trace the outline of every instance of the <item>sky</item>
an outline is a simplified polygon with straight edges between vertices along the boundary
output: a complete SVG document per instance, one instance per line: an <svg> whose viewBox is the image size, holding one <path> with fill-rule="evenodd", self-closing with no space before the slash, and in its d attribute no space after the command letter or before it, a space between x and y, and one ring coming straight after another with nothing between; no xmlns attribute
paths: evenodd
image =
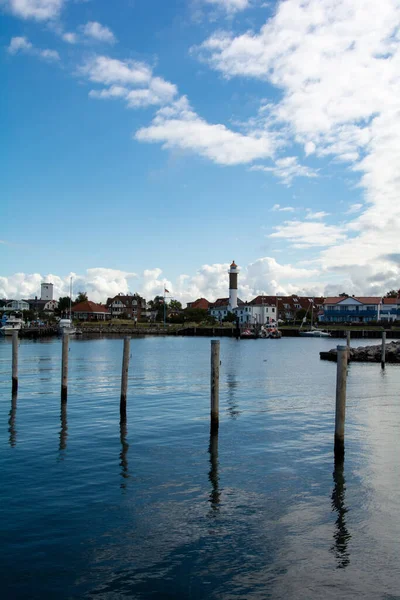
<svg viewBox="0 0 400 600"><path fill-rule="evenodd" d="M184 302L203 296L211 300L228 295L228 267L233 259L240 266L239 295L244 301L261 293L276 294L333 295L343 292L358 295L379 295L400 286L400 27L400 0L116 0L0 0L0 63L2 87L0 98L0 297L21 298L39 295L41 280L54 282L56 296L67 294L71 275L75 291L84 291L96 302L118 293L137 292L150 299L167 288L172 296Z"/></svg>

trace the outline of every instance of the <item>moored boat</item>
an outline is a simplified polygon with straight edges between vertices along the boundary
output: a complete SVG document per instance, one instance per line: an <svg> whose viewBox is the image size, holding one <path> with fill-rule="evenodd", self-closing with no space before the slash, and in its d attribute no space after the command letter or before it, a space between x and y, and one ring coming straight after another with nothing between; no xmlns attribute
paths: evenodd
<svg viewBox="0 0 400 600"><path fill-rule="evenodd" d="M18 331L22 329L24 325L24 323L23 319L15 317L16 316L11 315L11 316L7 318L3 325L0 329L0 334L3 335L12 335L14 331Z"/></svg>

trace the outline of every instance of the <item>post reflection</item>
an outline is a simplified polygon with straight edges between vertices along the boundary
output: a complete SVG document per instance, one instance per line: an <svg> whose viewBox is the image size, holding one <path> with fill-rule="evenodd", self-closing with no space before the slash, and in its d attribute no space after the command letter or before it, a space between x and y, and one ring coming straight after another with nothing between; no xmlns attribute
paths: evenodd
<svg viewBox="0 0 400 600"><path fill-rule="evenodd" d="M120 424L120 444L121 442L120 460L121 474L122 480L120 485L121 489L125 490L127 486L127 482L126 481L129 477L128 462L127 457L129 446L127 439L127 424L126 417L121 417Z"/></svg>
<svg viewBox="0 0 400 600"><path fill-rule="evenodd" d="M11 409L9 413L9 418L8 422L9 428L8 427L9 437L9 443L11 447L15 447L17 439L17 433L15 425L16 423L17 398L17 392L13 392L12 395L11 405Z"/></svg>
<svg viewBox="0 0 400 600"><path fill-rule="evenodd" d="M59 438L59 451L61 454L66 450L67 446L68 431L67 414L67 404L63 402L61 406L60 420L61 426Z"/></svg>
<svg viewBox="0 0 400 600"><path fill-rule="evenodd" d="M209 496L209 500L211 507L213 513L219 513L220 493L219 489L218 458L218 433L214 433L210 432L209 452L210 456L209 461L210 463L209 478L212 488Z"/></svg>
<svg viewBox="0 0 400 600"><path fill-rule="evenodd" d="M227 396L228 412L231 418L235 419L239 416L240 412L238 408L238 405L236 397L236 392L238 385L237 375L235 368L236 366L232 361L227 368L227 384L228 392Z"/></svg>
<svg viewBox="0 0 400 600"><path fill-rule="evenodd" d="M337 512L337 518L335 523L334 544L331 549L335 556L337 563L337 568L346 568L350 563L350 554L348 548L348 543L351 537L346 524L346 514L348 510L345 505L345 493L344 462L343 458L335 461L335 466L333 474L334 486L332 494L332 510Z"/></svg>

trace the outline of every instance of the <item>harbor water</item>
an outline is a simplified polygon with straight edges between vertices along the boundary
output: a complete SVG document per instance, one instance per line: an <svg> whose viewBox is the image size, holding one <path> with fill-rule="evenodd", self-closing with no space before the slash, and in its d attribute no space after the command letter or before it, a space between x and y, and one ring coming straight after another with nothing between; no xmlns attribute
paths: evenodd
<svg viewBox="0 0 400 600"><path fill-rule="evenodd" d="M148 337L132 339L126 423L120 423L119 404L123 340L102 338L70 340L68 402L60 406L61 340L55 339L36 341L21 340L19 351L19 396L11 397L11 339L0 339L0 414L1 598L6 599L197 599L400 599L400 365L350 364L348 377L345 462L335 466L333 457L336 363L319 361L319 352L336 346L337 339L284 338L280 340L246 340L221 338L220 423L218 436L210 436L210 340L206 338ZM380 341L357 340L356 346Z"/></svg>

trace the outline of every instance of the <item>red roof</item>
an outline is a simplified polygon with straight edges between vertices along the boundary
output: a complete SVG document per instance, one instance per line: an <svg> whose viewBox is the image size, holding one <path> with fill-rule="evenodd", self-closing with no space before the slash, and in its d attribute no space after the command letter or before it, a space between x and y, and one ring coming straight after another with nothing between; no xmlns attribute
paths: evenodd
<svg viewBox="0 0 400 600"><path fill-rule="evenodd" d="M353 299L363 304L377 304L381 303L382 298L380 297L363 297L347 296L343 296L341 297L330 297L326 298L324 304L336 304L348 299L348 298Z"/></svg>
<svg viewBox="0 0 400 600"><path fill-rule="evenodd" d="M383 303L386 304L396 304L400 303L400 297L396 297L398 298L383 298Z"/></svg>
<svg viewBox="0 0 400 600"><path fill-rule="evenodd" d="M207 299L203 298L200 298L192 302L187 303L187 307L193 309L203 309L207 310L209 307L210 303Z"/></svg>
<svg viewBox="0 0 400 600"><path fill-rule="evenodd" d="M92 302L87 300L80 303L72 307L72 312L95 313L109 313L108 309L103 305Z"/></svg>

